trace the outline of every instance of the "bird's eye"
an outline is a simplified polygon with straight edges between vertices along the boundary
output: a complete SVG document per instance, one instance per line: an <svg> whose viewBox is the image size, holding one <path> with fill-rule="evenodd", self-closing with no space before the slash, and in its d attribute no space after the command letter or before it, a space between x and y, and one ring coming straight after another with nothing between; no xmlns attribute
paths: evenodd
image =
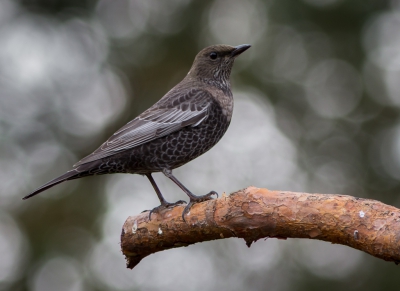
<svg viewBox="0 0 400 291"><path fill-rule="evenodd" d="M215 52L211 52L209 56L211 58L209 59L215 60L218 56L219 55Z"/></svg>

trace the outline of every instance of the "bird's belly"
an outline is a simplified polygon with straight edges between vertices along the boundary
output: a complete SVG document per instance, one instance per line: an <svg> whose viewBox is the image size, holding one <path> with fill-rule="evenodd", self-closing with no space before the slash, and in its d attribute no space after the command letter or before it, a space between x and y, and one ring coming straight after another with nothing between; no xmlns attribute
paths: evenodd
<svg viewBox="0 0 400 291"><path fill-rule="evenodd" d="M206 120L201 125L194 127L186 127L178 131L143 145L138 149L132 151L130 160L134 162L131 168L132 172L144 171L145 172L154 172L161 171L165 168L173 169L181 166L201 155L213 147L222 137L228 128L229 124L225 117L221 115L222 118L215 120Z"/></svg>

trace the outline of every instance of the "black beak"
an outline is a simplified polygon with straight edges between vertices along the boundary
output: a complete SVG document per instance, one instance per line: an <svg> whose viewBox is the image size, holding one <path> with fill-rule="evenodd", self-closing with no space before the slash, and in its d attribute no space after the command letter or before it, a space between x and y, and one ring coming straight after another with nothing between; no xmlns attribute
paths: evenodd
<svg viewBox="0 0 400 291"><path fill-rule="evenodd" d="M241 45L236 46L234 50L231 53L231 57L235 57L239 55L245 51L252 46L248 44L243 44Z"/></svg>

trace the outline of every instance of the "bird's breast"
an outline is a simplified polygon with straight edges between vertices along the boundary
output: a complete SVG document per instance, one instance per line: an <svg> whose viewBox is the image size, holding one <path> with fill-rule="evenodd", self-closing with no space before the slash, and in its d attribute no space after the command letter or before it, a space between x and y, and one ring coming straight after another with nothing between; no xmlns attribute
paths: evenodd
<svg viewBox="0 0 400 291"><path fill-rule="evenodd" d="M224 92L226 91L219 90L215 92L212 93L214 93L213 95L220 106L222 110L222 114L226 117L228 122L230 122L232 117L234 103L233 98L233 96L229 88L229 91Z"/></svg>

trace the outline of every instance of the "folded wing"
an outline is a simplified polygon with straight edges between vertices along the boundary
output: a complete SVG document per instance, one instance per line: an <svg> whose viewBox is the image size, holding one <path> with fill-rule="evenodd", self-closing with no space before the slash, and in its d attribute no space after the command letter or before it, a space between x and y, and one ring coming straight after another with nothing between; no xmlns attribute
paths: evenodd
<svg viewBox="0 0 400 291"><path fill-rule="evenodd" d="M104 143L95 151L74 165L74 167L100 159L133 148L181 129L187 126L197 126L207 117L210 104L211 95L208 91L198 90L189 90L178 95L168 94L150 108L116 132ZM165 102L167 98L169 102Z"/></svg>

